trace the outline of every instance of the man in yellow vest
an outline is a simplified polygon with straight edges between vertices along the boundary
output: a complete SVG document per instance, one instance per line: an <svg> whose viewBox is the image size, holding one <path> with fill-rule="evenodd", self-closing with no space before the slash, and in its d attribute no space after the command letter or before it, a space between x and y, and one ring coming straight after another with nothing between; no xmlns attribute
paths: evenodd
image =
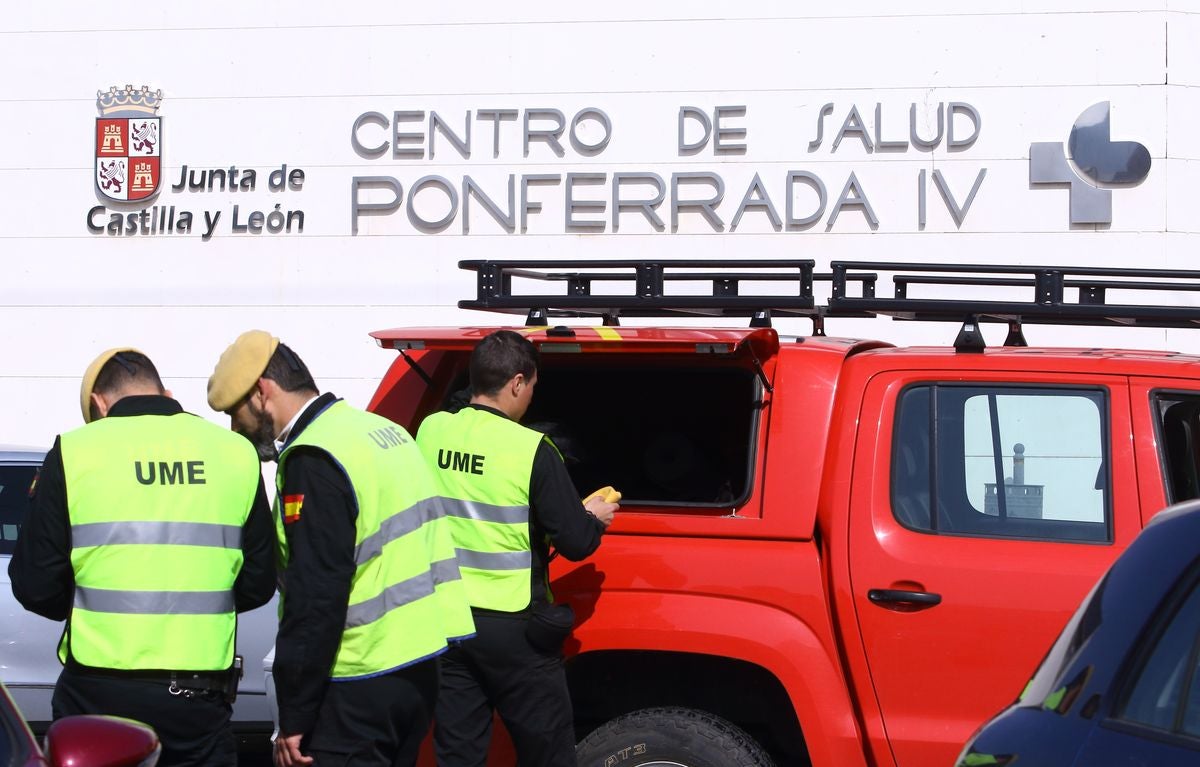
<svg viewBox="0 0 1200 767"><path fill-rule="evenodd" d="M435 721L435 744L439 767L484 767L490 740L493 709L498 711L514 742L520 767L575 765L574 724L560 646L571 628L570 609L553 607L548 585L548 541L565 557L576 562L593 553L619 506L597 496L582 504L558 452L544 435L519 424L530 404L537 381L537 351L529 340L515 332L500 330L484 338L473 351L469 364L471 403L457 411L432 414L420 426L417 443L436 472L451 524L459 561L478 632L476 637L456 645L441 658L441 684Z"/></svg>
<svg viewBox="0 0 1200 767"><path fill-rule="evenodd" d="M52 699L53 716L108 714L138 719L154 727L162 743L161 765L235 765L237 753L230 724L232 698L239 670L234 668L236 613L263 606L275 591L273 531L267 499L254 450L246 440L187 412L166 392L151 360L133 348L104 351L87 369L80 394L84 427L62 434L45 457L28 520L24 523L9 568L14 595L28 609L53 620L67 620L58 653L64 665Z"/></svg>
<svg viewBox="0 0 1200 767"><path fill-rule="evenodd" d="M273 671L279 706L279 732L275 746L275 765L412 765L431 722L437 691L437 658L451 641L475 632L449 532L429 469L407 431L385 418L353 408L332 394L320 394L305 364L290 348L263 330L246 331L223 353L208 384L209 404L231 416L232 428L255 442L262 460L278 459L275 515L281 571L281 614Z"/></svg>

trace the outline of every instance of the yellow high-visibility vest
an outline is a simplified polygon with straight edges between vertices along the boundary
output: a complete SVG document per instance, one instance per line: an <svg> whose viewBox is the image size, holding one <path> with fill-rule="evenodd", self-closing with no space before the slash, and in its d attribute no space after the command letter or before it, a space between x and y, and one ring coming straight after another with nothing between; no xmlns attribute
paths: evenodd
<svg viewBox="0 0 1200 767"><path fill-rule="evenodd" d="M441 653L449 640L474 634L474 626L447 525L435 489L434 480L412 438L402 427L379 415L358 410L338 400L323 411L280 454L277 486L282 497L288 455L297 448L316 448L330 455L346 476L354 492L357 505L354 573L345 625L331 674L335 680L377 675ZM301 502L298 508L286 509L287 498L277 497L275 518L283 563L288 559L283 512L307 514Z"/></svg>
<svg viewBox="0 0 1200 767"><path fill-rule="evenodd" d="M430 467L434 467L440 492L446 502L448 515L468 598L473 607L516 613L530 605L532 556L529 532L529 487L535 455L544 435L501 416L468 406L454 414L442 412L426 417L418 432L418 443Z"/></svg>
<svg viewBox="0 0 1200 767"><path fill-rule="evenodd" d="M196 416L182 414L106 417L63 435L60 441L65 477L72 546L70 555L75 579L74 606L59 648L59 659L107 669L216 671L231 668L234 653L236 620L233 586L243 564L242 532L255 498L261 475L256 451L246 439Z"/></svg>

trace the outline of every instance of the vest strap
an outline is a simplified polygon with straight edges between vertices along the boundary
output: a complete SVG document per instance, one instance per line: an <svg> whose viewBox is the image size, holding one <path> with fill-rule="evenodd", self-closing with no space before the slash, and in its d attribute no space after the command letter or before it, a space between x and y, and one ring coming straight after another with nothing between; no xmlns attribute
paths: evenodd
<svg viewBox="0 0 1200 767"><path fill-rule="evenodd" d="M460 567L466 567L484 570L513 570L530 569L532 565L532 556L531 551L498 552L483 552L457 548L456 553Z"/></svg>
<svg viewBox="0 0 1200 767"><path fill-rule="evenodd" d="M76 585L74 603L75 608L102 613L159 615L174 614L206 615L230 613L235 612L235 601L231 591L206 591L192 592L170 591L123 591L80 586Z"/></svg>
<svg viewBox="0 0 1200 767"><path fill-rule="evenodd" d="M347 630L375 622L391 611L434 594L437 585L461 578L456 560L441 560L431 564L430 570L419 574L387 588L376 596L363 602L349 606L345 626Z"/></svg>
<svg viewBox="0 0 1200 767"><path fill-rule="evenodd" d="M242 528L234 525L192 522L164 521L121 521L80 524L71 526L72 546L78 548L108 545L182 545L203 546L230 549L240 549L242 545Z"/></svg>
<svg viewBox="0 0 1200 767"><path fill-rule="evenodd" d="M443 498L446 516L487 522L506 524L517 524L528 522L529 505L520 505L510 506L490 504L478 501L450 498Z"/></svg>
<svg viewBox="0 0 1200 767"><path fill-rule="evenodd" d="M381 554L385 545L415 531L424 525L441 517L439 500L435 498L427 498L419 501L411 506L384 519L379 530L364 538L355 548L354 559L356 566L361 566Z"/></svg>

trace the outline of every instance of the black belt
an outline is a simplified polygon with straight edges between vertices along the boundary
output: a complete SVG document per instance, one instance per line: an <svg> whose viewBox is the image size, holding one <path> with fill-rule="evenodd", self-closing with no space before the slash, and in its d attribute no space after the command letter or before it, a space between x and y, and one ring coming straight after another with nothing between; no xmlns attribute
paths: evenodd
<svg viewBox="0 0 1200 767"><path fill-rule="evenodd" d="M223 672L174 672L170 678L170 687L172 691L179 689L186 690L194 690L224 694L235 672L231 669Z"/></svg>
<svg viewBox="0 0 1200 767"><path fill-rule="evenodd" d="M110 678L159 684L185 689L219 692L223 692L228 686L231 679L240 677L240 668L235 667L222 671L180 671L158 670L126 670L87 666L80 663L69 657L65 664L66 669L76 674L87 676Z"/></svg>

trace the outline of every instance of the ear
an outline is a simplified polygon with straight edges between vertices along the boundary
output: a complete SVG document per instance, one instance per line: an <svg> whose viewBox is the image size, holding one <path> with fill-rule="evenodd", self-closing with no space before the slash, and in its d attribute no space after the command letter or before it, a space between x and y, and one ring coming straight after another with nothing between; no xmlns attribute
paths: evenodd
<svg viewBox="0 0 1200 767"><path fill-rule="evenodd" d="M164 396L168 398L174 399L174 395L170 389L164 389L163 393L163 397Z"/></svg>
<svg viewBox="0 0 1200 767"><path fill-rule="evenodd" d="M510 390L513 396L517 396L527 383L523 373L517 373L510 381Z"/></svg>
<svg viewBox="0 0 1200 767"><path fill-rule="evenodd" d="M110 404L107 397L94 391L90 395L90 402L99 414L99 418L106 418L110 408Z"/></svg>
<svg viewBox="0 0 1200 767"><path fill-rule="evenodd" d="M264 402L276 396L281 390L277 382L271 379L261 377L256 381L255 388Z"/></svg>
<svg viewBox="0 0 1200 767"><path fill-rule="evenodd" d="M259 399L257 405L258 409L265 411L273 418L280 396L283 392L278 383L271 379L260 377L256 382L251 394L257 393Z"/></svg>

